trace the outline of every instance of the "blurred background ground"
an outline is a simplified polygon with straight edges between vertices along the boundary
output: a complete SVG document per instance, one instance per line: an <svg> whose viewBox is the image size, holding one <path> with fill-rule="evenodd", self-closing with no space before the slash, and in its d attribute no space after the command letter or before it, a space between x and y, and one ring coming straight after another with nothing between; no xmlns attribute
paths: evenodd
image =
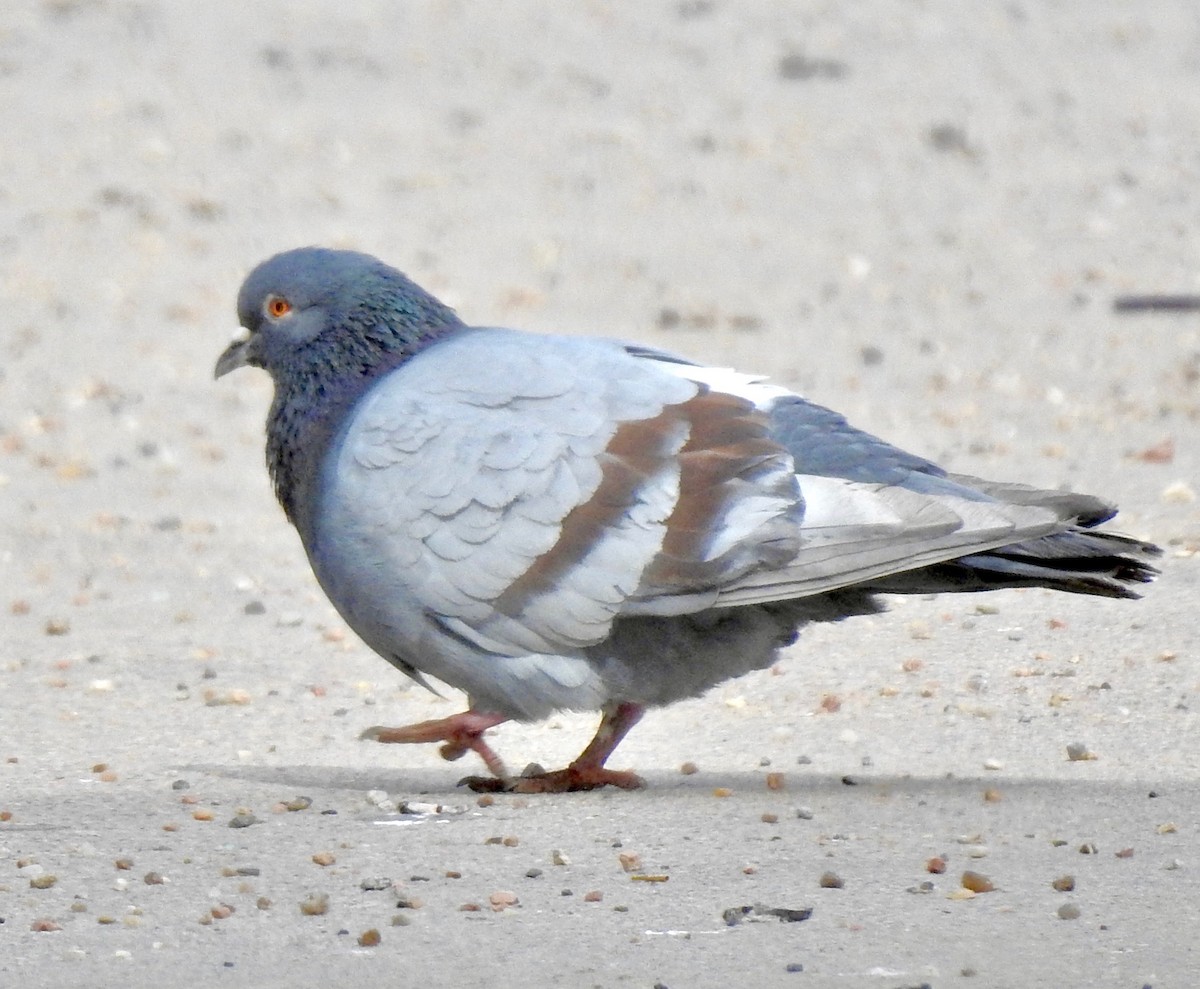
<svg viewBox="0 0 1200 989"><path fill-rule="evenodd" d="M1197 755L1200 313L1120 315L1111 303L1127 293L1200 293L1200 20L1192 3L678 2L149 3L112 0L6 3L0 21L0 757L0 972L27 985L216 983L485 985L516 966L529 985L920 985L1189 985L1194 971L1200 795ZM630 338L771 375L867 428L961 472L1101 493L1122 504L1121 529L1165 546L1164 576L1140 604L1074 599L1038 591L896 603L890 614L809 631L780 667L649 717L617 752L652 783L642 793L571 795L479 807L433 750L362 746L360 728L449 712L457 704L409 687L347 632L322 597L269 490L260 452L266 376L211 381L212 362L236 327L232 300L246 271L269 253L306 243L361 248L392 262L478 323ZM500 729L496 743L513 765L569 759L594 727L585 717ZM814 910L803 923L756 916L728 927L724 911L754 904ZM377 791L462 812L397 816ZM959 880L969 867L999 888L964 898ZM325 894L327 911L306 916L299 904ZM242 809L258 823L226 828ZM1069 762L1068 744L1097 757Z"/></svg>

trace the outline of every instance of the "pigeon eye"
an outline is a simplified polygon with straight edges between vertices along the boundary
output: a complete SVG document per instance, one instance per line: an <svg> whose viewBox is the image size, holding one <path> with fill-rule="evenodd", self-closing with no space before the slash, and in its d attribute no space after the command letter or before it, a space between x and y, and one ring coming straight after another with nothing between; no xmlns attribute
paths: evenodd
<svg viewBox="0 0 1200 989"><path fill-rule="evenodd" d="M283 297L271 295L266 301L265 306L266 313L273 318L279 318L290 312L292 308L291 303Z"/></svg>

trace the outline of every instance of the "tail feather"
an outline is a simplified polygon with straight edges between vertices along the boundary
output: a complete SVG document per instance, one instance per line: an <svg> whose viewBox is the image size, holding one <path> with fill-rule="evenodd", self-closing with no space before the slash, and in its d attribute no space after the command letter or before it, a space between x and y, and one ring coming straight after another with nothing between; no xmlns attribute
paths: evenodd
<svg viewBox="0 0 1200 989"><path fill-rule="evenodd" d="M1151 582L1160 572L1148 562L1162 554L1156 545L1118 534L1090 532L1083 528L1073 527L1064 531L962 557L915 571L897 574L872 582L871 590L890 593L930 593L989 590L1007 587L1040 586L1068 592L1118 598L1136 598L1141 596L1129 586Z"/></svg>

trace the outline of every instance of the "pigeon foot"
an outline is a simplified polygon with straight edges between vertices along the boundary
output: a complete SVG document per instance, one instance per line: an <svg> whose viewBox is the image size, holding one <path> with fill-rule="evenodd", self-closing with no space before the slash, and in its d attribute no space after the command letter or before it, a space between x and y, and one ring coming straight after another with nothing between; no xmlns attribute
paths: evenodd
<svg viewBox="0 0 1200 989"><path fill-rule="evenodd" d="M446 718L429 720L406 726L397 727L373 726L360 733L360 739L392 744L444 743L439 750L444 759L451 761L459 759L468 751L476 752L499 781L508 778L503 762L485 741L483 735L489 729L510 719L498 714L470 710Z"/></svg>

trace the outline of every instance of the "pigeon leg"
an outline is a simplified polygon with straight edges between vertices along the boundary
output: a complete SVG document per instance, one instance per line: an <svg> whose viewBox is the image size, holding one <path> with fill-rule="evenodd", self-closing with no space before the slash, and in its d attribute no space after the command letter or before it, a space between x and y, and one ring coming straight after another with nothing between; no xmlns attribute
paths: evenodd
<svg viewBox="0 0 1200 989"><path fill-rule="evenodd" d="M478 792L555 793L590 790L609 785L625 789L636 789L645 786L644 781L633 772L606 769L604 763L629 731L642 717L644 709L641 705L625 702L604 709L597 733L581 754L565 769L510 778L493 779L470 777L460 782Z"/></svg>
<svg viewBox="0 0 1200 989"><path fill-rule="evenodd" d="M498 779L507 779L507 774L502 761L482 738L485 731L508 720L505 715L469 710L446 718L430 720L402 727L373 726L360 733L360 739L389 743L421 743L444 742L439 751L443 758L449 761L457 760L469 750L475 751Z"/></svg>

